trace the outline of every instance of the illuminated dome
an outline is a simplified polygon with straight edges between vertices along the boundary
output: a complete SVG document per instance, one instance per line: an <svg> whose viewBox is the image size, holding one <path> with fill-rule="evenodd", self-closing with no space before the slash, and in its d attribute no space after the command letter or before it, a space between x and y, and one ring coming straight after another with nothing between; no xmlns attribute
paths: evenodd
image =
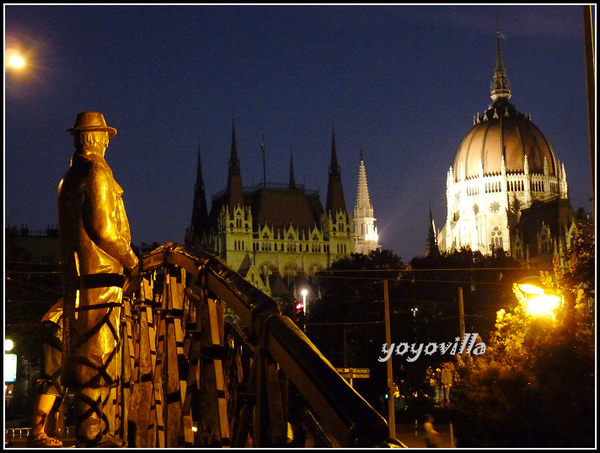
<svg viewBox="0 0 600 453"><path fill-rule="evenodd" d="M526 160L531 174L547 174L551 176L558 176L557 161L550 145L542 133L534 124L529 117L517 111L515 107L505 98L498 98L484 114L482 118L477 117L474 125L464 139L458 151L453 167L455 181L480 177L480 165L483 175L500 174L503 157L507 173L524 173Z"/></svg>
<svg viewBox="0 0 600 453"><path fill-rule="evenodd" d="M528 173L555 176L559 173L556 159L550 145L542 133L533 123L530 117L519 112L509 101L511 94L511 87L503 65L499 30L497 36L496 65L490 86L493 103L481 117L477 114L472 128L464 139L458 151L453 167L453 171L455 182L466 179L502 173L502 159L507 173L523 173L528 165Z"/></svg>
<svg viewBox="0 0 600 453"><path fill-rule="evenodd" d="M462 141L454 161L447 174L447 217L445 226L438 236L439 250L448 252L466 247L485 254L490 254L497 250L524 255L533 253L531 246L527 249L515 237L522 211L529 209L537 202L548 203L554 200L568 200L568 189L564 165L557 160L550 145L542 133L533 123L530 116L521 113L510 103L511 89L502 61L499 30L497 36L496 65L490 87L492 103L482 115L475 118L473 126ZM537 248L543 243L540 236L536 240Z"/></svg>

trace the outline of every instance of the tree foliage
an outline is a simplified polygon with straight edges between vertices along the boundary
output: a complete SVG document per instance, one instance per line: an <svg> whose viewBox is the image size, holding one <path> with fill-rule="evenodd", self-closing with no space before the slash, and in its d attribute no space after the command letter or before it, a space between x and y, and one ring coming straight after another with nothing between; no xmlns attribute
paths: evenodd
<svg viewBox="0 0 600 453"><path fill-rule="evenodd" d="M489 447L588 447L594 446L595 430L595 358L594 287L594 237L586 228L576 227L567 256L568 269L561 269L556 258L554 273L542 272L540 276L546 292L559 296L561 301L553 316L535 317L527 314L523 301L512 310L501 310L497 313L495 329L491 334L485 355L458 358L458 381L455 386L453 402L456 430L460 446ZM515 295L520 294L515 286Z"/></svg>
<svg viewBox="0 0 600 453"><path fill-rule="evenodd" d="M404 265L400 257L394 254L391 250L383 249L384 250L377 249L367 254L353 253L348 257L340 259L332 264L331 269L336 270L370 270L393 269L400 269L404 267Z"/></svg>

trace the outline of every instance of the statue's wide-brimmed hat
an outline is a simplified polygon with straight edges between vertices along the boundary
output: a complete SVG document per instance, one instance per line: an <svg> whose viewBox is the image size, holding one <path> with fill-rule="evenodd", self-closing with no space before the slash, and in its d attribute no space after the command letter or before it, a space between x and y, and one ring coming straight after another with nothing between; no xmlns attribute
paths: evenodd
<svg viewBox="0 0 600 453"><path fill-rule="evenodd" d="M115 128L107 126L104 116L99 112L91 111L80 113L77 115L74 126L71 128L66 130L67 133L74 135L79 132L100 131L106 131L111 138L116 135L117 131Z"/></svg>

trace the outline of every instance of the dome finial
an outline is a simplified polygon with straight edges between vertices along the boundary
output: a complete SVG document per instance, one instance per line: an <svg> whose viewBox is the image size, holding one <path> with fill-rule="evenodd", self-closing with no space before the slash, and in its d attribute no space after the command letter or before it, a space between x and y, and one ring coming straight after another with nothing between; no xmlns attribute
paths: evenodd
<svg viewBox="0 0 600 453"><path fill-rule="evenodd" d="M511 95L510 83L506 75L506 72L503 65L501 47L501 34L498 27L496 34L497 35L496 56L496 65L492 82L491 83L491 98L495 101L499 99L509 99Z"/></svg>

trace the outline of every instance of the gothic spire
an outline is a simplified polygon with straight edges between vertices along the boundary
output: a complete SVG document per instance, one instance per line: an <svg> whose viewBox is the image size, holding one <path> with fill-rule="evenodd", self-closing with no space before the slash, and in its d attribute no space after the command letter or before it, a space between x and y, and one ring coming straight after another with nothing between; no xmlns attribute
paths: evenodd
<svg viewBox="0 0 600 453"><path fill-rule="evenodd" d="M371 251L379 249L377 226L375 226L374 210L370 202L367 181L363 150L361 148L360 157L360 162L358 178L358 184L356 202L354 209L354 228L356 236L356 240L355 245L357 253L369 254Z"/></svg>
<svg viewBox="0 0 600 453"><path fill-rule="evenodd" d="M198 146L197 167L197 171L195 189L195 193L199 193L200 192L204 193L205 188L203 180L202 172L201 155L201 148L199 144Z"/></svg>
<svg viewBox="0 0 600 453"><path fill-rule="evenodd" d="M490 85L491 91L491 96L492 100L504 99L508 100L511 96L510 83L508 79L503 65L501 47L501 36L499 29L497 29L496 38L496 67L495 67L493 79Z"/></svg>
<svg viewBox="0 0 600 453"><path fill-rule="evenodd" d="M335 134L333 128L332 129L332 141L331 158L331 162L329 170L329 174L331 175L333 173L340 174L340 168L337 159L336 143L335 138Z"/></svg>
<svg viewBox="0 0 600 453"><path fill-rule="evenodd" d="M358 184L356 205L357 209L361 212L370 212L370 217L372 217L372 208L369 195L367 182L366 171L365 167L364 162L363 150L361 148L360 155L360 162L358 180Z"/></svg>
<svg viewBox="0 0 600 453"><path fill-rule="evenodd" d="M240 174L240 168L239 161L237 153L237 146L236 139L235 124L232 120L232 133L231 148L229 164L229 170L230 174L233 172Z"/></svg>
<svg viewBox="0 0 600 453"><path fill-rule="evenodd" d="M240 165L237 153L237 148L235 126L234 122L232 122L232 137L227 186L226 201L230 208L232 208L237 205L244 205L243 187L242 185Z"/></svg>
<svg viewBox="0 0 600 453"><path fill-rule="evenodd" d="M201 154L200 144L198 146L197 170L194 194L193 207L191 225L191 232L196 238L207 225L208 217L208 210L206 201L205 188L202 175Z"/></svg>
<svg viewBox="0 0 600 453"><path fill-rule="evenodd" d="M440 253L438 248L436 230L432 215L431 206L429 212L429 223L428 236L426 241L425 256L428 257L438 257Z"/></svg>
<svg viewBox="0 0 600 453"><path fill-rule="evenodd" d="M332 136L331 159L329 170L328 192L327 195L326 210L334 214L341 210L343 213L347 214L343 191L340 168L337 159L337 155L335 138L335 134L332 127Z"/></svg>

